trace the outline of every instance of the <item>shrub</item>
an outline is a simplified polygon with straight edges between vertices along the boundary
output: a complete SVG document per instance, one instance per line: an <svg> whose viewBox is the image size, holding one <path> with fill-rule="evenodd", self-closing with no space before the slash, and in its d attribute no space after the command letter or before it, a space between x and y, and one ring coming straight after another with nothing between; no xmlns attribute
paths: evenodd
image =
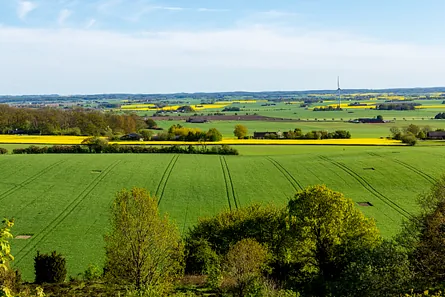
<svg viewBox="0 0 445 297"><path fill-rule="evenodd" d="M417 142L417 138L413 135L409 134L406 134L401 137L402 144L403 143L405 143L411 146L417 145L416 144Z"/></svg>
<svg viewBox="0 0 445 297"><path fill-rule="evenodd" d="M7 154L8 152L8 150L4 148L0 148L0 155L3 154Z"/></svg>
<svg viewBox="0 0 445 297"><path fill-rule="evenodd" d="M41 254L38 250L36 257L34 258L35 278L35 282L39 284L44 283L59 283L64 282L67 273L66 266L66 261L64 257L54 251L50 254Z"/></svg>
<svg viewBox="0 0 445 297"><path fill-rule="evenodd" d="M98 266L90 264L83 274L82 276L85 281L92 281L100 279L102 277L103 271Z"/></svg>

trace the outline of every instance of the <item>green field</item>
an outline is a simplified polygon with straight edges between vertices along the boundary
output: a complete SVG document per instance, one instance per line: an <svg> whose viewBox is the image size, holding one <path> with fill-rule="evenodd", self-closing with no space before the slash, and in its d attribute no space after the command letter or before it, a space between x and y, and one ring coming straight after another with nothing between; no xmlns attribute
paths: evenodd
<svg viewBox="0 0 445 297"><path fill-rule="evenodd" d="M107 230L108 208L116 192L123 188L144 187L159 198L161 210L170 214L182 232L195 223L199 217L212 215L223 209L245 206L253 202L283 204L299 189L315 184L324 184L345 194L356 202L369 202L374 206L361 208L366 215L375 218L383 235L388 237L397 233L403 219L408 218L417 211L416 200L417 195L427 190L442 173L445 162L445 146L421 147L396 147L380 148L333 146L238 146L242 156L165 155L0 155L0 170L2 174L0 185L1 217L15 217L14 235L32 235L31 239L13 239L13 253L16 257L15 263L22 271L25 279L31 280L33 276L33 258L38 250L45 252L56 250L66 255L70 276L85 270L89 263L101 265L104 256L103 235Z"/></svg>

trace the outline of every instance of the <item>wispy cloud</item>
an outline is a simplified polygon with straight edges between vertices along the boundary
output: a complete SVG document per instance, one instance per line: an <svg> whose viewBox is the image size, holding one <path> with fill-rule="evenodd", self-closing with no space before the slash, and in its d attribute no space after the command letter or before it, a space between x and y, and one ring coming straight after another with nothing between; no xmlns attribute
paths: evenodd
<svg viewBox="0 0 445 297"><path fill-rule="evenodd" d="M200 12L227 12L230 10L226 9L222 9L206 8L198 8L197 11Z"/></svg>
<svg viewBox="0 0 445 297"><path fill-rule="evenodd" d="M64 9L59 12L58 20L58 24L60 25L64 25L65 21L71 16L72 12L73 11L66 9Z"/></svg>
<svg viewBox="0 0 445 297"><path fill-rule="evenodd" d="M90 19L86 25L85 28L87 29L91 29L89 28L93 27L96 22L96 19Z"/></svg>
<svg viewBox="0 0 445 297"><path fill-rule="evenodd" d="M37 8L37 4L33 3L35 2L27 1L20 1L18 2L17 13L18 17L22 20L25 20L26 16L32 11Z"/></svg>

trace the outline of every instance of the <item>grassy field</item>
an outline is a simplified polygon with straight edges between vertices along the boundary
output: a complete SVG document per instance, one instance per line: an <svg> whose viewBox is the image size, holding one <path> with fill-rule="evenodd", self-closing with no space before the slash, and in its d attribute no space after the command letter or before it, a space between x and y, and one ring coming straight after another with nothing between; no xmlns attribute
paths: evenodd
<svg viewBox="0 0 445 297"><path fill-rule="evenodd" d="M445 163L445 146L421 147L281 146L239 146L240 156L168 155L0 155L0 170L2 174L0 185L0 216L15 218L14 235L31 235L30 239L13 239L13 253L16 257L15 263L23 272L25 279L33 279L33 258L38 250L45 252L56 250L66 255L70 276L85 270L89 263L101 265L103 260L103 234L107 231L108 209L115 193L123 188L144 187L159 198L161 210L169 213L182 233L195 223L199 217L212 215L221 210L245 206L253 202L284 204L299 189L316 184L325 184L334 189L343 192L356 202L369 202L374 206L360 207L366 215L375 218L383 236L390 237L398 232L401 222L417 212L416 199L417 195L427 190L442 173Z"/></svg>

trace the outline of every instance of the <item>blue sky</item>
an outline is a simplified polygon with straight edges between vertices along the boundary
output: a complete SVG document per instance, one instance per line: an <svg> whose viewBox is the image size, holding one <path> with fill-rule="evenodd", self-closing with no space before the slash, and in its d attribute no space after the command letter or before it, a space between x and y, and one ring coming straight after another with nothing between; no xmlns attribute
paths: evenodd
<svg viewBox="0 0 445 297"><path fill-rule="evenodd" d="M53 93L66 94L123 92L138 93L220 91L236 91L330 89L335 88L337 74L342 77L343 88L371 88L445 86L445 1L441 0L362 0L358 1L346 0L274 0L228 0L222 1L186 0L0 0L0 94L34 94Z"/></svg>

